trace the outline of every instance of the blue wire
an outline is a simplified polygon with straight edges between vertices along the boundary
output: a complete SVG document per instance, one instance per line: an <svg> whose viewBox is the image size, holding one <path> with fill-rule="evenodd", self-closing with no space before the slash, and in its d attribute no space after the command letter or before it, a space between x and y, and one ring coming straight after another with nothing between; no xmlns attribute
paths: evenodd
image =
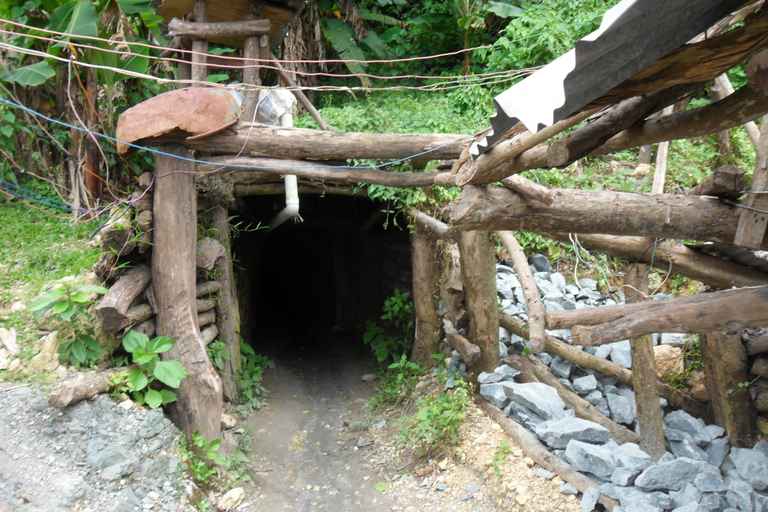
<svg viewBox="0 0 768 512"><path fill-rule="evenodd" d="M51 206L55 206L56 204L71 208L71 206L66 203L59 201L50 199L19 186L5 180L0 180L4 184L7 186L10 186L17 190L36 197L42 200L37 202L43 203L41 202L43 201L47 202L51 204Z"/></svg>
<svg viewBox="0 0 768 512"><path fill-rule="evenodd" d="M0 102L12 107L23 110L31 114L53 123L103 138L112 142L121 144L141 150L190 162L215 165L225 165L232 168L240 168L261 170L282 169L300 169L307 166L272 166L268 167L240 164L224 164L221 162L216 162L194 159L171 154L158 150L122 141L110 136L68 124L62 121L55 119L49 117L25 106L14 103L3 98L0 98ZM316 167L334 169L376 169L381 168L399 163L431 153L465 139L472 137L472 135L466 135L453 141L443 144L432 149L403 158L388 162L371 166L337 166L317 164L311 166Z"/></svg>
<svg viewBox="0 0 768 512"><path fill-rule="evenodd" d="M0 186L0 190L2 190L14 196L49 207L55 208L63 210L72 211L73 208L66 206L60 206L53 203L46 199L41 200L33 197L27 196L21 193L8 189L4 186ZM6 182L3 180L4 183L8 183Z"/></svg>

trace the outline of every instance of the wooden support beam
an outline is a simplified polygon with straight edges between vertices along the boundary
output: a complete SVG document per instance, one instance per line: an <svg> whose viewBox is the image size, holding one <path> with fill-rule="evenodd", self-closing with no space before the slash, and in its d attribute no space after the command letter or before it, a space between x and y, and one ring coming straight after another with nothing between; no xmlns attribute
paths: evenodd
<svg viewBox="0 0 768 512"><path fill-rule="evenodd" d="M204 38L195 38L192 43L192 52L191 60L192 64L191 77L192 81L201 83L206 82L208 73L207 70L207 59L206 55L208 50L208 41ZM195 0L194 9L194 14L195 22L199 23L203 23L207 21L207 0Z"/></svg>
<svg viewBox="0 0 768 512"><path fill-rule="evenodd" d="M652 335L647 335L630 338L630 347L632 366L632 386L635 392L635 400L637 412L637 430L640 437L639 445L642 450L649 454L654 461L658 461L666 452L661 406L656 388L657 377ZM648 293L648 281L646 277L649 267L643 264L635 264L630 272L625 275L625 282L636 295L630 302L640 303Z"/></svg>
<svg viewBox="0 0 768 512"><path fill-rule="evenodd" d="M733 446L745 448L754 446L755 421L749 389L739 385L750 380L747 364L747 355L740 334L707 333L699 335L708 387L711 397L717 424L726 429L727 434Z"/></svg>
<svg viewBox="0 0 768 512"><path fill-rule="evenodd" d="M126 327L129 322L128 312L137 297L144 292L151 280L151 269L147 265L139 264L124 274L108 291L94 309L101 322L103 328L106 332L114 333Z"/></svg>
<svg viewBox="0 0 768 512"><path fill-rule="evenodd" d="M713 198L665 194L648 194L569 189L553 189L556 198L550 205L534 202L527 203L516 194L502 187L465 186L448 216L451 226L458 230L505 230L543 232L564 232L621 235L641 235L662 238L687 239L728 243L733 243L740 211Z"/></svg>
<svg viewBox="0 0 768 512"><path fill-rule="evenodd" d="M640 444L641 439L639 435L631 431L607 417L597 408L564 386L543 363L533 356L525 356L514 354L505 358L504 362L522 373L516 378L526 382L541 382L555 389L568 408L573 410L578 417L594 422L609 430L613 440L620 444L631 443ZM655 400L658 404L658 395Z"/></svg>
<svg viewBox="0 0 768 512"><path fill-rule="evenodd" d="M129 371L139 367L135 365L124 367L114 368L84 376L83 378L65 381L52 390L49 399L49 403L52 407L61 408L74 404L83 400L90 399L101 393L105 393L111 390L114 386L112 383L114 378L121 373Z"/></svg>
<svg viewBox="0 0 768 512"><path fill-rule="evenodd" d="M763 121L760 132L760 139L756 149L756 161L749 192L744 202L745 207L741 213L739 220L734 243L752 249L760 249L766 242L766 229L768 229L768 123Z"/></svg>
<svg viewBox="0 0 768 512"><path fill-rule="evenodd" d="M408 208L410 209L406 209L406 213L413 221L416 226L427 231L437 238L451 244L456 244L456 239L454 233L448 225L423 212Z"/></svg>
<svg viewBox="0 0 768 512"><path fill-rule="evenodd" d="M525 200L535 200L543 203L547 205L551 205L555 198L555 194L554 190L548 187L540 185L519 175L513 175L501 180L502 185L519 195Z"/></svg>
<svg viewBox="0 0 768 512"><path fill-rule="evenodd" d="M481 355L477 364L470 369L470 378L475 383L479 372L493 372L499 361L499 315L497 303L494 266L495 261L493 245L488 232L467 231L461 233L458 244L460 253L461 274L465 292L465 302L469 318L468 339L480 348Z"/></svg>
<svg viewBox="0 0 768 512"><path fill-rule="evenodd" d="M248 87L242 92L243 99L242 104L243 112L240 118L241 121L250 123L255 122L256 109L259 95L259 91L258 87L262 84L259 74L260 70L260 65L259 61L260 55L259 39L261 34L250 34L245 37L243 55L244 59L243 78L243 83ZM253 13L248 15L249 21L261 21L253 19L257 16ZM259 8L251 3L251 11Z"/></svg>
<svg viewBox="0 0 768 512"><path fill-rule="evenodd" d="M598 483L576 470L569 464L549 451L536 437L519 424L509 417L501 410L491 404L481 397L476 395L474 403L500 425L506 434L510 436L529 458L544 468L554 473L583 493L589 488L598 487ZM612 511L615 507L619 506L618 502L601 494L598 500L608 511Z"/></svg>
<svg viewBox="0 0 768 512"><path fill-rule="evenodd" d="M451 321L447 317L442 320L447 340L452 348L458 352L468 367L474 366L480 358L481 354L480 348L477 345L473 344L458 332Z"/></svg>
<svg viewBox="0 0 768 512"><path fill-rule="evenodd" d="M724 73L715 79L715 84L720 90L724 98L736 92L727 74ZM757 146L760 136L759 129L754 121L749 121L743 125L748 136L753 145Z"/></svg>
<svg viewBox="0 0 768 512"><path fill-rule="evenodd" d="M216 283L219 288L216 304L216 316L219 338L226 346L230 358L224 362L224 367L221 372L224 397L231 403L239 402L240 381L242 372L242 363L240 345L240 320L232 260L231 240L230 236L228 211L224 204L219 204L211 210L211 224L216 233L216 239L225 247L225 254L216 267Z"/></svg>
<svg viewBox="0 0 768 512"><path fill-rule="evenodd" d="M735 289L647 303L595 308L594 318L589 320L592 326L576 325L572 326L572 342L577 345L596 346L638 336L660 332L704 333L719 332L736 332L745 328L762 326L768 324L768 286ZM605 318L611 314L616 315L614 319L596 324L595 318ZM614 308L625 310L618 313ZM612 312L602 312L610 308ZM554 312L559 315L565 312Z"/></svg>
<svg viewBox="0 0 768 512"><path fill-rule="evenodd" d="M438 339L440 327L440 321L435 300L435 296L438 290L439 257L436 241L426 229L416 223L411 233L412 284L414 304L414 318L415 326L414 343L411 360L416 361L425 366L433 366L436 361L431 355L438 353Z"/></svg>
<svg viewBox="0 0 768 512"><path fill-rule="evenodd" d="M183 141L187 148L219 154L232 155L242 153L250 156L295 159L328 160L345 159L371 159L382 160L408 158L416 154L429 151L427 156L431 159L438 160L457 158L463 149L470 144L472 138L457 134L382 134L351 132L329 132L300 128L289 128L275 127L258 124L240 123L235 126L201 139Z"/></svg>
<svg viewBox="0 0 768 512"><path fill-rule="evenodd" d="M168 35L172 37L188 37L194 39L202 39L207 40L225 38L240 38L246 36L258 36L269 33L271 28L271 21L268 19L256 19L244 21L216 22L188 22L180 20L177 18L172 18L168 25Z"/></svg>
<svg viewBox="0 0 768 512"><path fill-rule="evenodd" d="M293 174L301 178L320 180L336 183L344 183L355 184L362 182L405 188L431 186L437 173L396 173L385 170L364 168L360 169L336 168L319 163L305 160L241 157L212 157L207 159L211 164L201 164L198 169L202 173L215 173L223 180L230 181L236 185L274 181L286 174ZM249 166L253 169L247 169L239 166Z"/></svg>
<svg viewBox="0 0 768 512"><path fill-rule="evenodd" d="M595 250L630 261L639 261L653 266L663 271L685 276L699 281L715 289L723 289L738 287L768 285L768 274L755 269L692 249L678 242L668 241L659 241L652 238L625 236L572 234L582 246L589 250ZM568 233L549 233L548 236L564 243L571 244Z"/></svg>
<svg viewBox="0 0 768 512"><path fill-rule="evenodd" d="M179 160L173 156L188 156L188 151L179 146L164 146L163 153L156 157L156 176L154 202L154 244L152 262L152 285L157 308L157 334L173 338L177 343L162 356L164 360L177 359L185 368L189 376L182 380L178 393L178 401L169 405L170 416L176 424L189 438L196 429L209 441L221 438L222 381L208 359L198 326L196 310L195 258L197 238L197 196L194 186L195 163Z"/></svg>
<svg viewBox="0 0 768 512"><path fill-rule="evenodd" d="M745 177L745 171L737 166L727 165L714 170L707 178L684 193L688 195L730 196L734 200L740 195L744 189L746 184Z"/></svg>
<svg viewBox="0 0 768 512"><path fill-rule="evenodd" d="M529 314L530 344L531 351L535 354L540 354L545 348L546 311L542 302L539 289L534 279L524 251L512 233L499 231L496 234L503 246L509 253L514 265L514 269L521 284Z"/></svg>

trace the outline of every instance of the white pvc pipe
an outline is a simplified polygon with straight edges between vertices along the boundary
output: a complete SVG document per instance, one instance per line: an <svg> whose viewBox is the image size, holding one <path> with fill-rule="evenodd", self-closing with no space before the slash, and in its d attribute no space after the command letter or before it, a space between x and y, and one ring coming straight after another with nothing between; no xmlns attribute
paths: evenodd
<svg viewBox="0 0 768 512"><path fill-rule="evenodd" d="M295 218L297 223L304 221L299 215L299 200L297 180L297 175L286 175L284 179L286 200L286 207L275 216L270 223L266 231L268 233L274 230L280 225L291 218ZM280 118L280 123L282 127L292 127L292 113L285 113Z"/></svg>

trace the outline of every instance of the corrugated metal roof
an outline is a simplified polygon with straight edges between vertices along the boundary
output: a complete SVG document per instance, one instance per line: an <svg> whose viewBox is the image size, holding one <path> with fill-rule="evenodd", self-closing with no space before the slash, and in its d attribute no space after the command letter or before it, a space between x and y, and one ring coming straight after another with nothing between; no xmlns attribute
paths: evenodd
<svg viewBox="0 0 768 512"><path fill-rule="evenodd" d="M498 141L510 129L521 121L531 132L535 132L569 116L651 64L687 42L719 20L747 2L747 0L623 0L605 14L599 29L577 43L574 49L494 98L497 112L491 119L492 130L485 138L472 146L471 153L476 158Z"/></svg>

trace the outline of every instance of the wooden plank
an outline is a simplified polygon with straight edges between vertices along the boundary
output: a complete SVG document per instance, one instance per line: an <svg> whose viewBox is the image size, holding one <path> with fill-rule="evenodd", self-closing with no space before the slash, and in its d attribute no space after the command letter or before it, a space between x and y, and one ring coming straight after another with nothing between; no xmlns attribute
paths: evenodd
<svg viewBox="0 0 768 512"><path fill-rule="evenodd" d="M640 448L651 456L654 461L658 461L666 452L661 408L656 387L657 378L652 336L646 335L629 339L632 365L632 386L635 392L635 400L637 412L637 430L640 437L639 444ZM635 264L630 272L625 275L625 284L630 286L630 290L636 290L636 296L626 302L641 302L648 292L648 282L646 276L650 268L643 264Z"/></svg>
<svg viewBox="0 0 768 512"><path fill-rule="evenodd" d="M756 149L756 162L748 195L744 202L744 208L739 219L734 244L753 249L760 249L766 241L765 236L768 225L768 123L763 121L760 132L760 139Z"/></svg>

